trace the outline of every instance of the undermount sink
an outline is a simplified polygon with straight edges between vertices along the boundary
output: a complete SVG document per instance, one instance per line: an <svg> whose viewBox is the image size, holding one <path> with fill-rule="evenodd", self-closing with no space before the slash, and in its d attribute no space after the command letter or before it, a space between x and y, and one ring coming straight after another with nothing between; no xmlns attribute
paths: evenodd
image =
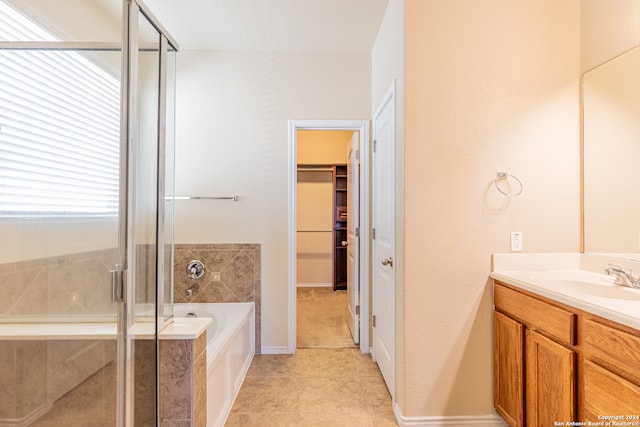
<svg viewBox="0 0 640 427"><path fill-rule="evenodd" d="M612 299L635 300L640 301L640 289L621 286L614 283L615 278L607 275L580 271L564 272L543 273L536 275L535 280L549 288L559 291L572 294L581 294L596 297Z"/></svg>

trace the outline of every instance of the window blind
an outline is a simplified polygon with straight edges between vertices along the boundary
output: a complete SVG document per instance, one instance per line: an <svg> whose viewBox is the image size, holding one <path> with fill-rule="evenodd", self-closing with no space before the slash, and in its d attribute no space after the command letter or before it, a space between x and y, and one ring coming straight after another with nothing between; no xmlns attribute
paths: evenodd
<svg viewBox="0 0 640 427"><path fill-rule="evenodd" d="M120 119L120 82L80 53L60 50L0 50L0 218L75 216L116 216L118 207ZM55 38L0 1L0 40L41 41Z"/></svg>

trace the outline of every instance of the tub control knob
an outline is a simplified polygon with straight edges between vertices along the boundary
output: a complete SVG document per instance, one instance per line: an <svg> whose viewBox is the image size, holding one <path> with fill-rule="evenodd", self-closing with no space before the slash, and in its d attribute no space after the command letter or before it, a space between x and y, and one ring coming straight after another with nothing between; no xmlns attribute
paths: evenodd
<svg viewBox="0 0 640 427"><path fill-rule="evenodd" d="M205 270L205 266L204 265L201 261L197 260L193 260L188 263L187 268L187 273L189 277L193 279L197 279L201 278L204 274Z"/></svg>

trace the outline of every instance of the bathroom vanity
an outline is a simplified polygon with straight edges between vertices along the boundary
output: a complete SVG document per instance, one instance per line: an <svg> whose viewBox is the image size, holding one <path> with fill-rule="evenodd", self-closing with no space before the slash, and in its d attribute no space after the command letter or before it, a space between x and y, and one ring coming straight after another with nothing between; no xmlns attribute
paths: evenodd
<svg viewBox="0 0 640 427"><path fill-rule="evenodd" d="M606 421L627 422L619 425L640 425L640 289L623 288L613 283L614 277L604 275L599 261L580 254L560 254L561 261L537 254L522 262L528 256L495 256L492 277L494 281L494 403L496 411L512 426L552 426L569 425L570 421L607 425ZM550 268L544 267L546 258L552 262Z"/></svg>

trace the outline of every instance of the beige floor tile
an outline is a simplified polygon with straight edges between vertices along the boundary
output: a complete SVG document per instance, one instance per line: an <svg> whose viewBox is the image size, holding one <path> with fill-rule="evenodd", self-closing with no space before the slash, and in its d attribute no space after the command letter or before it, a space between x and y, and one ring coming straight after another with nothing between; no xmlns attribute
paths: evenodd
<svg viewBox="0 0 640 427"><path fill-rule="evenodd" d="M257 414L231 414L228 418L225 427L299 427L302 423L298 414L268 414L261 413Z"/></svg>
<svg viewBox="0 0 640 427"><path fill-rule="evenodd" d="M297 348L354 348L355 345L348 327L346 318L347 295L346 291L334 291L329 287L299 287L297 291L297 313L296 317L297 329Z"/></svg>
<svg viewBox="0 0 640 427"><path fill-rule="evenodd" d="M357 372L360 377L371 376L380 377L381 373L376 363L372 358L370 354L366 354L357 349L351 350Z"/></svg>
<svg viewBox="0 0 640 427"><path fill-rule="evenodd" d="M266 355L256 354L247 373L247 377L298 377L303 375L304 369L303 362L299 355Z"/></svg>
<svg viewBox="0 0 640 427"><path fill-rule="evenodd" d="M288 378L278 378L246 377L232 409L232 413L243 413L247 414L256 413L299 413L300 395L299 383L295 380Z"/></svg>
<svg viewBox="0 0 640 427"><path fill-rule="evenodd" d="M352 379L344 378L304 378L299 380L301 389L300 394L299 408L301 414L326 413L349 413L354 414L367 413L368 409L360 384Z"/></svg>
<svg viewBox="0 0 640 427"><path fill-rule="evenodd" d="M362 377L360 380L360 384L362 388L362 392L366 397L366 402L368 407L375 410L384 409L388 409L392 407L392 402L390 394L387 388L386 384L381 376L376 377L372 376L367 377Z"/></svg>
<svg viewBox="0 0 640 427"><path fill-rule="evenodd" d="M302 360L303 372L303 377L339 377L356 379L357 373L355 362L351 350L345 349L298 349L300 359Z"/></svg>
<svg viewBox="0 0 640 427"><path fill-rule="evenodd" d="M397 427L398 425L394 412L390 407L385 410L375 411L370 412L374 427Z"/></svg>
<svg viewBox="0 0 640 427"><path fill-rule="evenodd" d="M301 414L300 426L309 427L325 427L329 426L352 427L372 427L373 425L370 415L365 413L360 414L340 413L332 413L328 414Z"/></svg>
<svg viewBox="0 0 640 427"><path fill-rule="evenodd" d="M377 367L370 357L352 349L298 349L295 355L261 355L255 357L227 422L226 426L306 426L315 427L326 426L380 427L397 426L389 392Z"/></svg>

